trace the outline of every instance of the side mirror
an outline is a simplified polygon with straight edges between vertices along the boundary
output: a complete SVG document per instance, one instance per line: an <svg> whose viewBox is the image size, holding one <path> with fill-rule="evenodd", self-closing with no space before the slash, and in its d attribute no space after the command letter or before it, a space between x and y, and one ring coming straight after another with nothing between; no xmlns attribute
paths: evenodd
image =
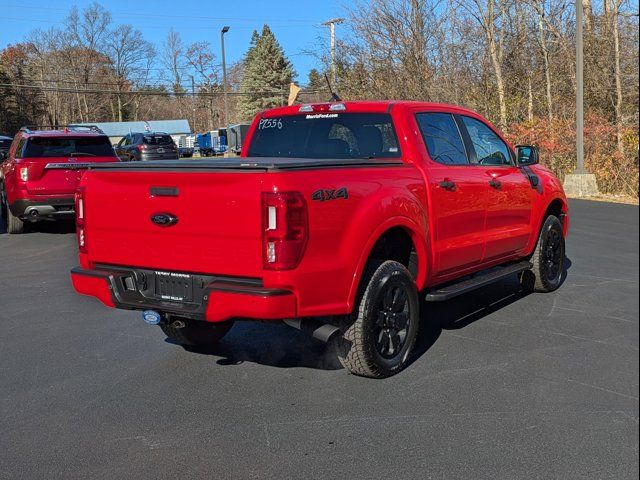
<svg viewBox="0 0 640 480"><path fill-rule="evenodd" d="M517 162L518 166L527 166L539 163L539 151L538 147L530 145L516 145L517 155Z"/></svg>

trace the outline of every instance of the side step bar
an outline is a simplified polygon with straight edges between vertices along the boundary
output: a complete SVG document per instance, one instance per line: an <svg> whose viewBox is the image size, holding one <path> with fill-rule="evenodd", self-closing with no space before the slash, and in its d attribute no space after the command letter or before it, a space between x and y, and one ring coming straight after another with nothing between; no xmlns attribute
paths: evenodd
<svg viewBox="0 0 640 480"><path fill-rule="evenodd" d="M427 293L425 300L429 302L434 302L445 301L455 297L469 292L500 280L504 278L523 271L531 269L533 265L527 261L514 263L492 268L488 270L479 272L470 277L456 283L449 284L432 290Z"/></svg>

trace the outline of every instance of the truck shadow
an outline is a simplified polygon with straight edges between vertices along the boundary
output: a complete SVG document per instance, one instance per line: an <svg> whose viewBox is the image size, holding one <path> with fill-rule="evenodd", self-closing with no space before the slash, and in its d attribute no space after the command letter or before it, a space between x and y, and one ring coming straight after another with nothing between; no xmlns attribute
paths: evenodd
<svg viewBox="0 0 640 480"><path fill-rule="evenodd" d="M75 233L75 220L58 220L56 221L43 221L35 223L27 223L26 222L24 232L20 235L36 233L59 234L66 234ZM0 217L0 234L7 234L5 226L5 220Z"/></svg>
<svg viewBox="0 0 640 480"><path fill-rule="evenodd" d="M56 221L43 221L25 225L25 233L36 233L59 234L66 234L75 233L75 220L58 220Z"/></svg>
<svg viewBox="0 0 640 480"><path fill-rule="evenodd" d="M320 342L301 332L283 324L271 322L236 322L230 332L215 346L204 348L187 348L190 352L219 357L215 362L219 365L232 366L248 362L280 368L294 368L298 367L325 370L337 370L342 368L333 352L332 346Z"/></svg>
<svg viewBox="0 0 640 480"><path fill-rule="evenodd" d="M218 365L233 366L248 362L280 368L308 368L324 370L337 370L342 368L336 357L332 346L317 341L299 331L283 325L270 322L237 322L229 333L218 345L204 349L188 349L192 352L215 357ZM504 280L446 302L432 303L423 302L421 310L421 322L419 334L408 367L426 353L436 342L443 331L461 329L529 295L522 290L518 279L515 275ZM562 282L566 279L567 271L571 265L571 261L566 259Z"/></svg>
<svg viewBox="0 0 640 480"><path fill-rule="evenodd" d="M444 330L456 330L461 329L530 295L530 293L523 290L517 276L515 275L446 302L423 302L421 310L421 323L417 341L411 358L408 363L407 368L429 350L436 342ZM565 281L572 263L570 259L566 257L561 280L561 286Z"/></svg>

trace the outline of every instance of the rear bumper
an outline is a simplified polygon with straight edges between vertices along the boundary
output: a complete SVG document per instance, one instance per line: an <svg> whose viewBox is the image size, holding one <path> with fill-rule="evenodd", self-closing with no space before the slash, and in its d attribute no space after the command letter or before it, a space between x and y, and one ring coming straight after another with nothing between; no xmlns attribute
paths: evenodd
<svg viewBox="0 0 640 480"><path fill-rule="evenodd" d="M16 200L9 205L10 210L13 215L24 220L55 219L58 218L74 218L74 197L65 197L63 198L49 198L40 200L28 199L20 199Z"/></svg>
<svg viewBox="0 0 640 480"><path fill-rule="evenodd" d="M73 286L78 293L98 298L105 306L130 310L144 310L149 309L184 317L213 322L219 322L238 318L276 320L296 317L296 297L291 291L265 288L255 281L232 278L198 276L197 280L204 279L193 302L178 302L164 300L150 295L150 287L139 283L139 270L123 269L85 269L77 267L71 270L71 278ZM133 283L128 279L134 278Z"/></svg>

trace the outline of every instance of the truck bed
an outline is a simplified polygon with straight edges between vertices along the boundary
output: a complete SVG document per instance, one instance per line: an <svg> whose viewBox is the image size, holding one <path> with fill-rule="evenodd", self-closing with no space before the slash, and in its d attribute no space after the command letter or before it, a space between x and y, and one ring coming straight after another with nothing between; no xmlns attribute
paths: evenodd
<svg viewBox="0 0 640 480"><path fill-rule="evenodd" d="M298 158L256 157L238 157L221 159L159 161L137 162L107 163L92 165L90 169L111 171L118 170L204 170L208 171L215 170L242 170L265 171L276 170L280 171L325 168L354 167L363 167L401 165L403 163L401 159L389 158L357 159L320 159Z"/></svg>

